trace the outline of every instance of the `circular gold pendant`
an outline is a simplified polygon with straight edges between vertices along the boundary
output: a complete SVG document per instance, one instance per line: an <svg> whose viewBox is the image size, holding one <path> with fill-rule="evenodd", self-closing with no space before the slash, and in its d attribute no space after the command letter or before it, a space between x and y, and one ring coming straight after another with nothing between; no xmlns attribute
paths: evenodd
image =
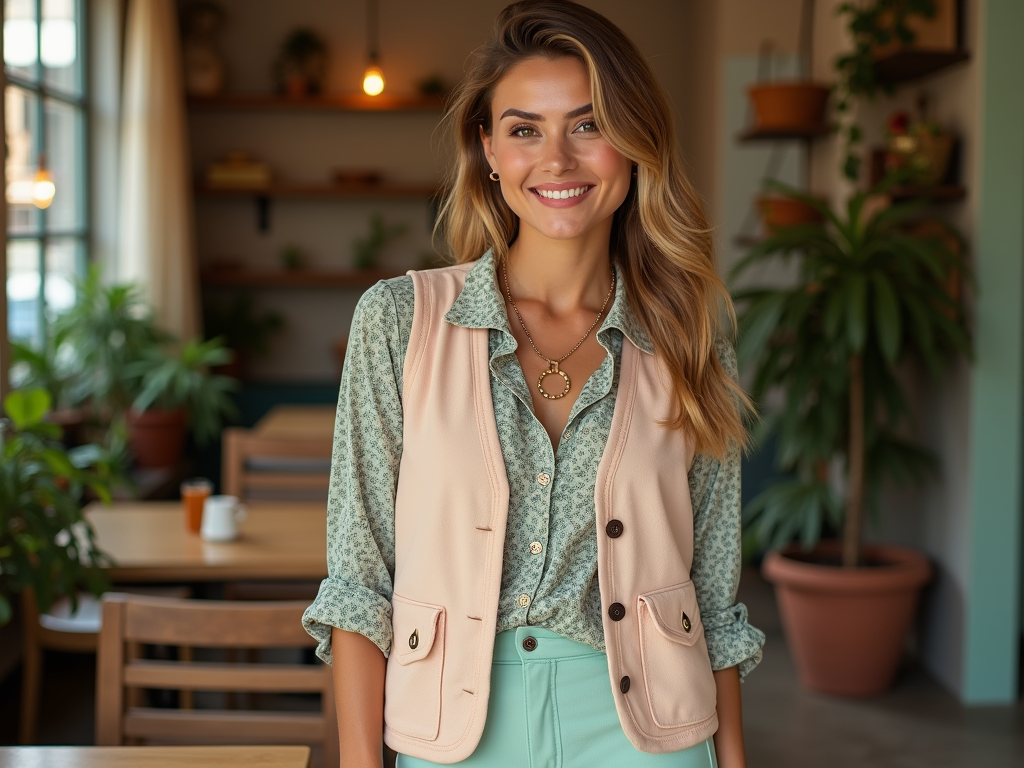
<svg viewBox="0 0 1024 768"><path fill-rule="evenodd" d="M556 361L549 361L550 368L542 373L537 382L538 389L544 398L551 399L559 399L565 396L570 390L571 386L569 377L564 371L560 370ZM561 376L565 383L564 390L557 394L552 394L544 390L543 383L545 378L550 375L557 375Z"/></svg>

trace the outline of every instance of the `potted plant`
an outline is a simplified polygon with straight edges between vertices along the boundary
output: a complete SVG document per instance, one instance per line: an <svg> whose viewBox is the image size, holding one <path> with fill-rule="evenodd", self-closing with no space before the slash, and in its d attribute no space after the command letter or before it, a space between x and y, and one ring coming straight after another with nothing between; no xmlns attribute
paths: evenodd
<svg viewBox="0 0 1024 768"><path fill-rule="evenodd" d="M106 451L97 445L84 445L69 450L60 443L60 427L47 420L52 401L46 390L15 390L4 399L5 418L0 419L0 605L0 626L11 619L11 597L29 588L33 591L41 613L47 611L57 596L66 595L75 603L77 593L82 590L98 595L108 586L103 567L107 559L95 548L92 529L81 513L82 496L86 489L108 503L115 466Z"/></svg>
<svg viewBox="0 0 1024 768"><path fill-rule="evenodd" d="M966 274L964 263L943 238L910 235L903 227L920 213L922 204L874 205L898 179L891 179L873 191L854 194L840 215L815 198L777 183L772 186L816 209L823 221L779 230L757 245L735 268L734 277L751 267L785 260L796 265L796 281L785 287L752 287L733 294L740 312L739 359L753 376L752 397L762 402L770 389L779 388L782 404L765 415L762 428L778 437L777 464L790 478L765 490L747 505L744 513L749 530L771 551L764 563L765 576L776 585L783 620L802 683L813 689L853 695L875 694L889 685L894 675L920 587L930 579L930 564L921 554L895 547L863 546L864 510L880 511L883 482L921 481L934 466L932 454L903 436L910 419L909 394L897 371L899 364L910 357L922 359L937 378L948 356L971 354L962 308L945 290L942 282L953 269ZM823 530L842 531L841 543L819 541ZM786 546L797 537L800 546Z"/></svg>
<svg viewBox="0 0 1024 768"><path fill-rule="evenodd" d="M280 91L293 98L299 98L322 93L327 69L327 46L323 39L309 28L298 28L291 32L282 45L280 54L274 65L276 77Z"/></svg>
<svg viewBox="0 0 1024 768"><path fill-rule="evenodd" d="M81 393L74 388L74 381L79 372L70 346L65 343L66 332L49 330L41 345L36 346L24 341L10 340L11 356L10 378L13 389L42 389L49 393L54 406L47 416L48 420L62 427L62 440L70 447L83 441L82 428L85 418Z"/></svg>
<svg viewBox="0 0 1024 768"><path fill-rule="evenodd" d="M846 28L854 47L836 59L835 66L837 76L834 105L839 118L840 134L844 142L842 168L844 176L855 183L859 178L862 158L859 148L862 138L862 130L855 120L854 107L857 99L872 100L881 93L892 94L893 86L879 78L877 63L881 56L913 45L919 32L928 31L925 22L937 18L937 4L942 7L941 21L951 12L949 0L873 0L860 4L847 2L840 5L838 11L846 20Z"/></svg>
<svg viewBox="0 0 1024 768"><path fill-rule="evenodd" d="M270 351L270 339L285 327L285 319L280 313L273 311L257 312L251 292L239 293L229 304L207 302L204 307L204 328L209 338L222 337L226 346L234 355L228 364L214 367L212 371L241 379L245 371L245 361L253 357L265 355Z"/></svg>
<svg viewBox="0 0 1024 768"><path fill-rule="evenodd" d="M163 348L151 348L142 358L130 364L126 372L137 392L128 415L128 428L135 458L140 467L173 467L181 457L187 427L191 429L198 444L209 443L220 434L224 418L238 415L229 394L239 386L237 380L228 376L210 373L209 368L228 363L232 356L220 336L206 341L192 339L185 342L179 352L170 352Z"/></svg>

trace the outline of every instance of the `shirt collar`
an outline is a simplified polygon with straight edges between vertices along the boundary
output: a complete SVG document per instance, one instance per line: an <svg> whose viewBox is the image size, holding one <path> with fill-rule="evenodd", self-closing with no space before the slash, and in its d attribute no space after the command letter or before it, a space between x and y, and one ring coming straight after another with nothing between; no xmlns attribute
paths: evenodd
<svg viewBox="0 0 1024 768"><path fill-rule="evenodd" d="M467 275L463 289L445 316L446 321L454 325L469 328L486 328L511 333L503 295L498 285L493 253L489 249L476 263ZM611 306L598 332L599 336L609 328L617 328L640 350L649 354L654 354L654 348L649 336L634 313L629 303L620 271L616 267L616 290Z"/></svg>

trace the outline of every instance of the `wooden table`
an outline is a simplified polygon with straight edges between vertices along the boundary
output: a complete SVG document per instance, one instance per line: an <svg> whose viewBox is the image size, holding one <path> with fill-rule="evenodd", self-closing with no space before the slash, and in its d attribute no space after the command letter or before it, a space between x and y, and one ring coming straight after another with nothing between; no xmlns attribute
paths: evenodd
<svg viewBox="0 0 1024 768"><path fill-rule="evenodd" d="M253 427L253 432L259 436L268 437L296 439L305 438L320 439L333 437L335 422L336 407L332 405L278 405L270 409Z"/></svg>
<svg viewBox="0 0 1024 768"><path fill-rule="evenodd" d="M0 768L308 768L310 757L310 748L306 746L172 746L132 747L128 746L100 747L50 747L29 746L25 747L0 747Z"/></svg>
<svg viewBox="0 0 1024 768"><path fill-rule="evenodd" d="M326 578L326 506L324 502L255 501L248 504L248 518L240 524L240 536L236 541L221 543L208 542L186 530L181 502L116 502L111 508L95 502L86 508L85 515L95 528L97 546L114 559L114 565L106 570L114 582L154 582L245 580L310 580Z"/></svg>

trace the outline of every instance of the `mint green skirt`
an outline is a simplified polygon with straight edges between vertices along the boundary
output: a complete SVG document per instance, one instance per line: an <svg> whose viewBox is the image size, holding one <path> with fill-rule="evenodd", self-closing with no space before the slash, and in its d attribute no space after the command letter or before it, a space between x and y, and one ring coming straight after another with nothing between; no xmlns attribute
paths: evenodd
<svg viewBox="0 0 1024 768"><path fill-rule="evenodd" d="M612 696L606 655L551 631L534 627L522 627L496 635L487 720L481 740L473 755L456 765L490 768L718 768L711 738L687 750L653 755L639 751L629 742L621 727ZM436 764L399 754L397 768L421 768ZM536 641L534 650L526 651L523 644L528 637Z"/></svg>

